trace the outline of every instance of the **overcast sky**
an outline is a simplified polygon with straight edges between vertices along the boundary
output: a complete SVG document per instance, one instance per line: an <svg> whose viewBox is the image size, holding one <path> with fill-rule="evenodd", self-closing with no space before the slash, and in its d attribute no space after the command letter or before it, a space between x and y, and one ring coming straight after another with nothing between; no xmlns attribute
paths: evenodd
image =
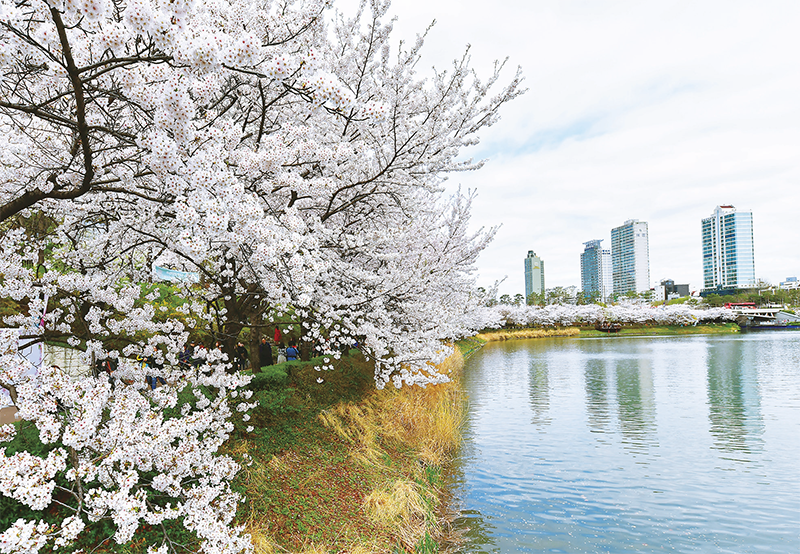
<svg viewBox="0 0 800 554"><path fill-rule="evenodd" d="M423 66L443 68L470 43L474 67L486 75L494 59L509 57L508 81L517 65L522 67L528 92L503 109L501 119L468 154L490 160L479 172L451 175L449 185L478 189L473 219L476 226L502 225L493 244L484 252L479 263L480 283L486 285L506 277L499 293L524 293L523 260L530 249L545 260L546 287L580 285L580 256L584 242L599 238L610 249L610 230L633 218L649 223L651 284L668 277L697 289L702 287L700 221L722 203L753 211L756 276L775 283L789 276L800 276L800 1L646 1L395 0L391 10L398 18L394 33L409 40L436 18L423 53Z"/></svg>

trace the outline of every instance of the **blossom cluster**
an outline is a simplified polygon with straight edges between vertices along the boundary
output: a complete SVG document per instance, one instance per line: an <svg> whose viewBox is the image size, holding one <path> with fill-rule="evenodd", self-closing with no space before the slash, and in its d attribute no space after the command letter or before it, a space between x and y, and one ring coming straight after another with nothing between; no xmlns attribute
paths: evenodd
<svg viewBox="0 0 800 554"><path fill-rule="evenodd" d="M698 323L733 321L736 316L733 311L722 308L701 308L682 304L654 306L647 303L631 302L622 302L606 306L595 304L582 305L558 304L543 306L524 306L500 304L490 307L481 308L475 312L474 327L484 329L519 326L566 326L583 324L594 325L611 322L625 324L694 325Z"/></svg>

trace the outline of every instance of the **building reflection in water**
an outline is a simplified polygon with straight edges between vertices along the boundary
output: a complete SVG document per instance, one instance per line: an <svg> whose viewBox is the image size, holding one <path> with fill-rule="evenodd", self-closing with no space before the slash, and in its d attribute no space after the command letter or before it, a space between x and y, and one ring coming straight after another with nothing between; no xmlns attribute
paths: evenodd
<svg viewBox="0 0 800 554"><path fill-rule="evenodd" d="M746 454L761 450L763 427L757 365L758 361L751 358L758 350L746 347L745 341L718 341L710 347L707 362L707 382L710 430L714 443L713 447L723 452Z"/></svg>
<svg viewBox="0 0 800 554"><path fill-rule="evenodd" d="M610 420L608 382L607 361L599 359L587 359L584 376L587 404L588 423L591 433L607 433Z"/></svg>
<svg viewBox="0 0 800 554"><path fill-rule="evenodd" d="M532 424L538 427L549 425L552 421L549 415L550 401L550 395L548 371L548 361L546 357L541 356L533 358L532 365L530 370L529 391L529 395L532 414Z"/></svg>
<svg viewBox="0 0 800 554"><path fill-rule="evenodd" d="M642 353L639 357L631 359L623 359L617 360L615 371L616 396L620 429L622 436L622 441L626 449L636 453L647 454L651 446L657 446L656 434L655 409L651 361L649 357Z"/></svg>

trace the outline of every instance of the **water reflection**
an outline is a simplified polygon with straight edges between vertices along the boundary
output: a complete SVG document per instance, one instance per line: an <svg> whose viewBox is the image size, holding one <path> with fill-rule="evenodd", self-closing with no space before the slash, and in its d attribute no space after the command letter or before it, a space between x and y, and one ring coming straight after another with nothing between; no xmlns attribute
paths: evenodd
<svg viewBox="0 0 800 554"><path fill-rule="evenodd" d="M453 472L455 497L462 516L455 522L465 543L453 549L461 554L548 552L578 553L591 552L762 552L772 554L800 553L800 506L797 495L800 420L800 332L773 338L766 336L576 339L490 344L468 361L463 382L471 400L461 456Z"/></svg>
<svg viewBox="0 0 800 554"><path fill-rule="evenodd" d="M707 370L707 382L710 428L714 441L714 448L727 453L743 453L748 454L761 449L763 428L760 406L760 393L758 385L756 350L746 347L748 343L741 341L725 341L713 345L709 352Z"/></svg>
<svg viewBox="0 0 800 554"><path fill-rule="evenodd" d="M469 544L471 549L482 547L481 552L498 552L498 548L491 548L494 544L491 533L496 529L478 510L461 510L460 514L452 523L453 529L440 546L440 552L461 552L464 545Z"/></svg>
<svg viewBox="0 0 800 554"><path fill-rule="evenodd" d="M618 415L622 437L622 441L631 452L643 454L647 453L651 445L657 446L657 441L653 438L656 427L655 422L655 405L653 399L653 383L651 362L649 358L643 357L638 359L628 360L621 360L616 364L615 373Z"/></svg>
<svg viewBox="0 0 800 554"><path fill-rule="evenodd" d="M550 396L548 373L548 362L546 358L534 358L530 372L529 395L532 413L532 424L538 427L546 426L551 422L550 418L548 414L549 408L549 394Z"/></svg>
<svg viewBox="0 0 800 554"><path fill-rule="evenodd" d="M597 359L589 358L586 362L584 382L587 401L588 424L591 432L596 433L606 433L610 422L609 403L608 397L609 395L607 376L606 361Z"/></svg>

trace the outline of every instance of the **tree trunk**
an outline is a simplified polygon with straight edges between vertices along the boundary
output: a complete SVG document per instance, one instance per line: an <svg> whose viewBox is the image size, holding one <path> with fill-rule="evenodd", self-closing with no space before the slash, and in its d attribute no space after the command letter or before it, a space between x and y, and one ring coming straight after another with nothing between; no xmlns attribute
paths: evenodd
<svg viewBox="0 0 800 554"><path fill-rule="evenodd" d="M298 343L300 358L301 361L310 361L311 357L312 343L304 339L306 332L304 325L303 326L304 321L300 320L298 324L300 333Z"/></svg>
<svg viewBox="0 0 800 554"><path fill-rule="evenodd" d="M250 328L249 355L253 374L261 372L261 366L263 362L261 359L260 354L261 326L256 325Z"/></svg>
<svg viewBox="0 0 800 554"><path fill-rule="evenodd" d="M300 359L303 361L310 361L311 357L311 343L304 341L299 345L300 353Z"/></svg>

